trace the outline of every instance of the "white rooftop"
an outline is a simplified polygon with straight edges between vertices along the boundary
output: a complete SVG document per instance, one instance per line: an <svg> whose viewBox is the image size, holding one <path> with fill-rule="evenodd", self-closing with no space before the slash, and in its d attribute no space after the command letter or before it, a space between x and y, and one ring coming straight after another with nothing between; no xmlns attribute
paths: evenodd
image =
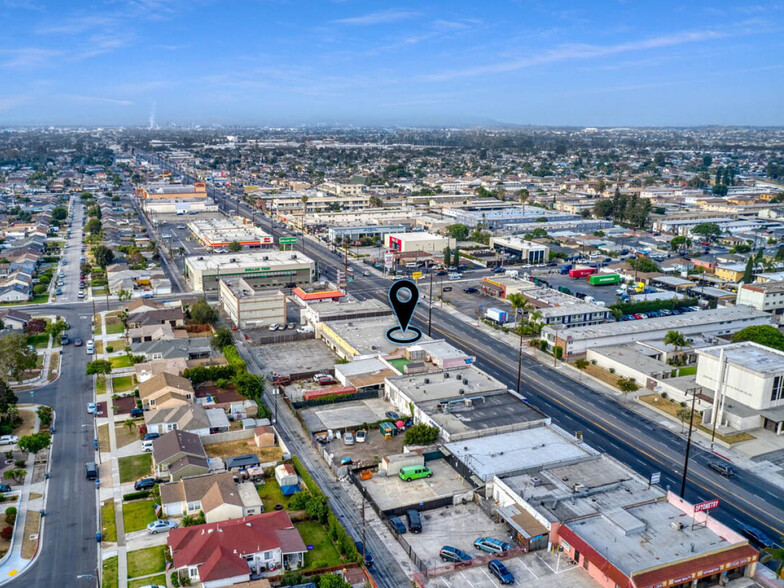
<svg viewBox="0 0 784 588"><path fill-rule="evenodd" d="M784 353L780 351L752 342L747 341L738 343L710 347L698 350L697 353L711 356L718 359L723 349L727 362L762 374L781 374L784 370Z"/></svg>
<svg viewBox="0 0 784 588"><path fill-rule="evenodd" d="M228 272L232 270L241 270L247 268L261 268L278 265L297 265L314 264L313 260L300 252L293 253L289 251L266 250L262 251L242 252L224 254L216 254L200 256L191 256L187 258L188 264L196 270L215 270L219 268L221 272Z"/></svg>

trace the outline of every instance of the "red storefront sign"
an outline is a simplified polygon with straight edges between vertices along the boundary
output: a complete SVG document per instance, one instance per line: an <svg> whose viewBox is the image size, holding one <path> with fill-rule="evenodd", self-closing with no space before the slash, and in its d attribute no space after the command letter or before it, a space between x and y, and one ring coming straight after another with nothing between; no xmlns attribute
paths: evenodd
<svg viewBox="0 0 784 588"><path fill-rule="evenodd" d="M720 499L714 499L695 504L694 507L694 512L698 512L710 510L719 507Z"/></svg>

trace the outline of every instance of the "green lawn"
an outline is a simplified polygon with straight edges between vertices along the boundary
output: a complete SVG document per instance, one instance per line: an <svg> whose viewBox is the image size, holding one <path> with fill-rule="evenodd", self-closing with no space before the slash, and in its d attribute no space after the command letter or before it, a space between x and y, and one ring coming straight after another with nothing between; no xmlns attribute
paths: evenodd
<svg viewBox="0 0 784 588"><path fill-rule="evenodd" d="M138 479L150 475L152 466L152 453L145 453L141 455L135 455L123 457L118 459L120 475L120 482L123 483L137 480Z"/></svg>
<svg viewBox="0 0 784 588"><path fill-rule="evenodd" d="M130 357L127 355L122 355L120 356L111 357L110 360L113 369L120 368L129 367L132 365Z"/></svg>
<svg viewBox="0 0 784 588"><path fill-rule="evenodd" d="M124 326L121 322L114 324L106 324L106 335L115 334L122 334L125 330Z"/></svg>
<svg viewBox="0 0 784 588"><path fill-rule="evenodd" d="M128 578L134 578L151 574L165 571L164 546L154 546L149 548L128 552L127 554L128 574ZM148 585L151 579L145 579Z"/></svg>
<svg viewBox="0 0 784 588"><path fill-rule="evenodd" d="M398 358L389 361L397 371L398 370L401 374L404 373L404 368L410 361L404 358Z"/></svg>
<svg viewBox="0 0 784 588"><path fill-rule="evenodd" d="M44 333L45 334L29 335L27 337L27 345L33 345L37 349L43 349L47 347L49 342L49 335Z"/></svg>
<svg viewBox="0 0 784 588"><path fill-rule="evenodd" d="M118 579L118 556L114 556L103 560L103 575L102 588L117 588L119 584Z"/></svg>
<svg viewBox="0 0 784 588"><path fill-rule="evenodd" d="M294 524L300 534L305 545L313 545L314 549L308 551L305 556L305 566L309 569L340 565L341 561L340 556L336 548L330 539L325 528L318 521L302 521Z"/></svg>
<svg viewBox="0 0 784 588"><path fill-rule="evenodd" d="M103 541L113 542L117 542L116 531L116 523L114 505L114 501L111 499L104 501L101 507L101 517Z"/></svg>
<svg viewBox="0 0 784 588"><path fill-rule="evenodd" d="M114 393L122 393L134 389L133 376L122 376L113 378L113 389Z"/></svg>
<svg viewBox="0 0 784 588"><path fill-rule="evenodd" d="M150 585L167 586L166 573L158 575L135 580L129 580L128 584L128 588L138 588Z"/></svg>
<svg viewBox="0 0 784 588"><path fill-rule="evenodd" d="M31 299L30 304L43 304L48 303L49 299L49 295L50 294L47 293L36 296L35 296Z"/></svg>
<svg viewBox="0 0 784 588"><path fill-rule="evenodd" d="M99 375L96 379L96 394L101 394L105 393L106 389L106 385L105 376Z"/></svg>
<svg viewBox="0 0 784 588"><path fill-rule="evenodd" d="M281 490L274 477L271 478L266 478L266 483L258 487L257 491L263 502L265 512L269 512L273 511L276 504L282 504L287 509L290 498L283 496Z"/></svg>
<svg viewBox="0 0 784 588"><path fill-rule="evenodd" d="M148 524L156 520L154 505L155 501L152 499L146 499L137 501L127 502L123 504L123 517L125 532L128 533L145 529ZM153 570L148 573L152 573L158 570Z"/></svg>
<svg viewBox="0 0 784 588"><path fill-rule="evenodd" d="M670 377L678 377L682 376L695 375L697 372L697 366L686 366L688 367L683 367L673 370Z"/></svg>

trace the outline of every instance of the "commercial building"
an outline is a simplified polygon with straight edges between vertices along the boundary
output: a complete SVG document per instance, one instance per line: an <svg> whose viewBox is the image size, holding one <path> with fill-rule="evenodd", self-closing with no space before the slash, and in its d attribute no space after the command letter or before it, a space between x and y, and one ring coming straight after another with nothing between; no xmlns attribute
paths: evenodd
<svg viewBox="0 0 784 588"><path fill-rule="evenodd" d="M453 218L455 223L459 223L474 228L481 224L485 228L491 230L505 229L511 225L529 222L535 222L539 218L545 217L546 222L553 222L573 220L579 220L581 216L537 207L511 207L499 201L487 206L470 205L460 208L443 209L442 215Z"/></svg>
<svg viewBox="0 0 784 588"><path fill-rule="evenodd" d="M362 194L364 190L364 184L343 184L335 182L326 182L319 185L318 189L328 194L339 196L356 196Z"/></svg>
<svg viewBox="0 0 784 588"><path fill-rule="evenodd" d="M405 233L409 227L402 224L395 224L391 225L371 225L349 226L342 227L338 226L329 226L327 233L327 237L330 242L341 243L346 237L353 241L365 237L377 237L382 240L385 240L386 236L390 234Z"/></svg>
<svg viewBox="0 0 784 588"><path fill-rule="evenodd" d="M191 185L167 184L156 184L136 189L136 196L143 200L203 200L207 198L207 191L205 182L198 182Z"/></svg>
<svg viewBox="0 0 784 588"><path fill-rule="evenodd" d="M299 252L267 250L262 251L203 256L190 256L185 259L185 276L190 289L197 292L219 291L219 279L224 278L242 278L256 288L264 287L273 288L285 287L292 283L312 283L315 271L315 264L313 260Z"/></svg>
<svg viewBox="0 0 784 588"><path fill-rule="evenodd" d="M426 232L413 232L411 233L394 233L386 235L385 240L385 246L394 251L402 253L415 252L424 252L441 254L447 246L453 248L457 245L455 239Z"/></svg>
<svg viewBox="0 0 784 588"><path fill-rule="evenodd" d="M728 426L737 430L746 430L762 427L779 435L784 435L784 353L749 341L733 344L703 348L696 351L698 357L696 383L713 392L713 407L705 419L712 424L716 420L719 426Z"/></svg>
<svg viewBox="0 0 784 588"><path fill-rule="evenodd" d="M577 298L575 303L559 305L538 309L541 317L537 320L545 325L560 325L565 329L600 324L605 323L611 319L611 313L606 307L591 303L581 302ZM530 320L535 320L532 316Z"/></svg>
<svg viewBox="0 0 784 588"><path fill-rule="evenodd" d="M240 328L264 327L273 324L287 323L286 304L286 297L283 292L273 290L257 288L243 278L234 279L220 279L219 302L233 323Z"/></svg>
<svg viewBox="0 0 784 588"><path fill-rule="evenodd" d="M207 248L214 248L227 247L234 241L244 247L255 248L273 246L273 238L267 233L241 217L228 218L224 217L195 220L188 223L188 227L197 239Z"/></svg>
<svg viewBox="0 0 784 588"><path fill-rule="evenodd" d="M665 317L632 321L614 322L570 329L554 326L545 326L542 330L542 336L551 348L558 346L562 347L565 357L571 358L583 356L589 348L632 343L636 341L663 339L668 330L676 330L687 336L698 334L724 335L733 333L748 326L770 324L771 318L769 314L747 306L735 306Z"/></svg>
<svg viewBox="0 0 784 588"><path fill-rule="evenodd" d="M778 316L784 314L784 282L778 281L770 282L746 284L739 286L736 297L736 304L743 304Z"/></svg>
<svg viewBox="0 0 784 588"><path fill-rule="evenodd" d="M387 355L398 349L397 345L388 341L384 335L386 330L399 324L397 319L391 316L382 316L377 318L357 320L333 320L318 324L316 328L316 336L320 339L341 358L351 361L358 358L371 357L378 355ZM430 340L427 336L423 334L423 340Z"/></svg>
<svg viewBox="0 0 784 588"><path fill-rule="evenodd" d="M549 256L549 248L545 245L525 240L518 237L491 237L490 242L490 247L499 253L506 254L527 264L536 264L547 263Z"/></svg>

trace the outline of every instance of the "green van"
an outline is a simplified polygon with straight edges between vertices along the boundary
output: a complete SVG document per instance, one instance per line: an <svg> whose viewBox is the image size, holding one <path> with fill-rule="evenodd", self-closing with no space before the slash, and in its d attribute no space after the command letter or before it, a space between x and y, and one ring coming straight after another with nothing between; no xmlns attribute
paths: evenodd
<svg viewBox="0 0 784 588"><path fill-rule="evenodd" d="M415 479L424 478L430 478L433 472L428 467L416 465L418 466L406 466L400 469L399 476L402 480L409 482Z"/></svg>

